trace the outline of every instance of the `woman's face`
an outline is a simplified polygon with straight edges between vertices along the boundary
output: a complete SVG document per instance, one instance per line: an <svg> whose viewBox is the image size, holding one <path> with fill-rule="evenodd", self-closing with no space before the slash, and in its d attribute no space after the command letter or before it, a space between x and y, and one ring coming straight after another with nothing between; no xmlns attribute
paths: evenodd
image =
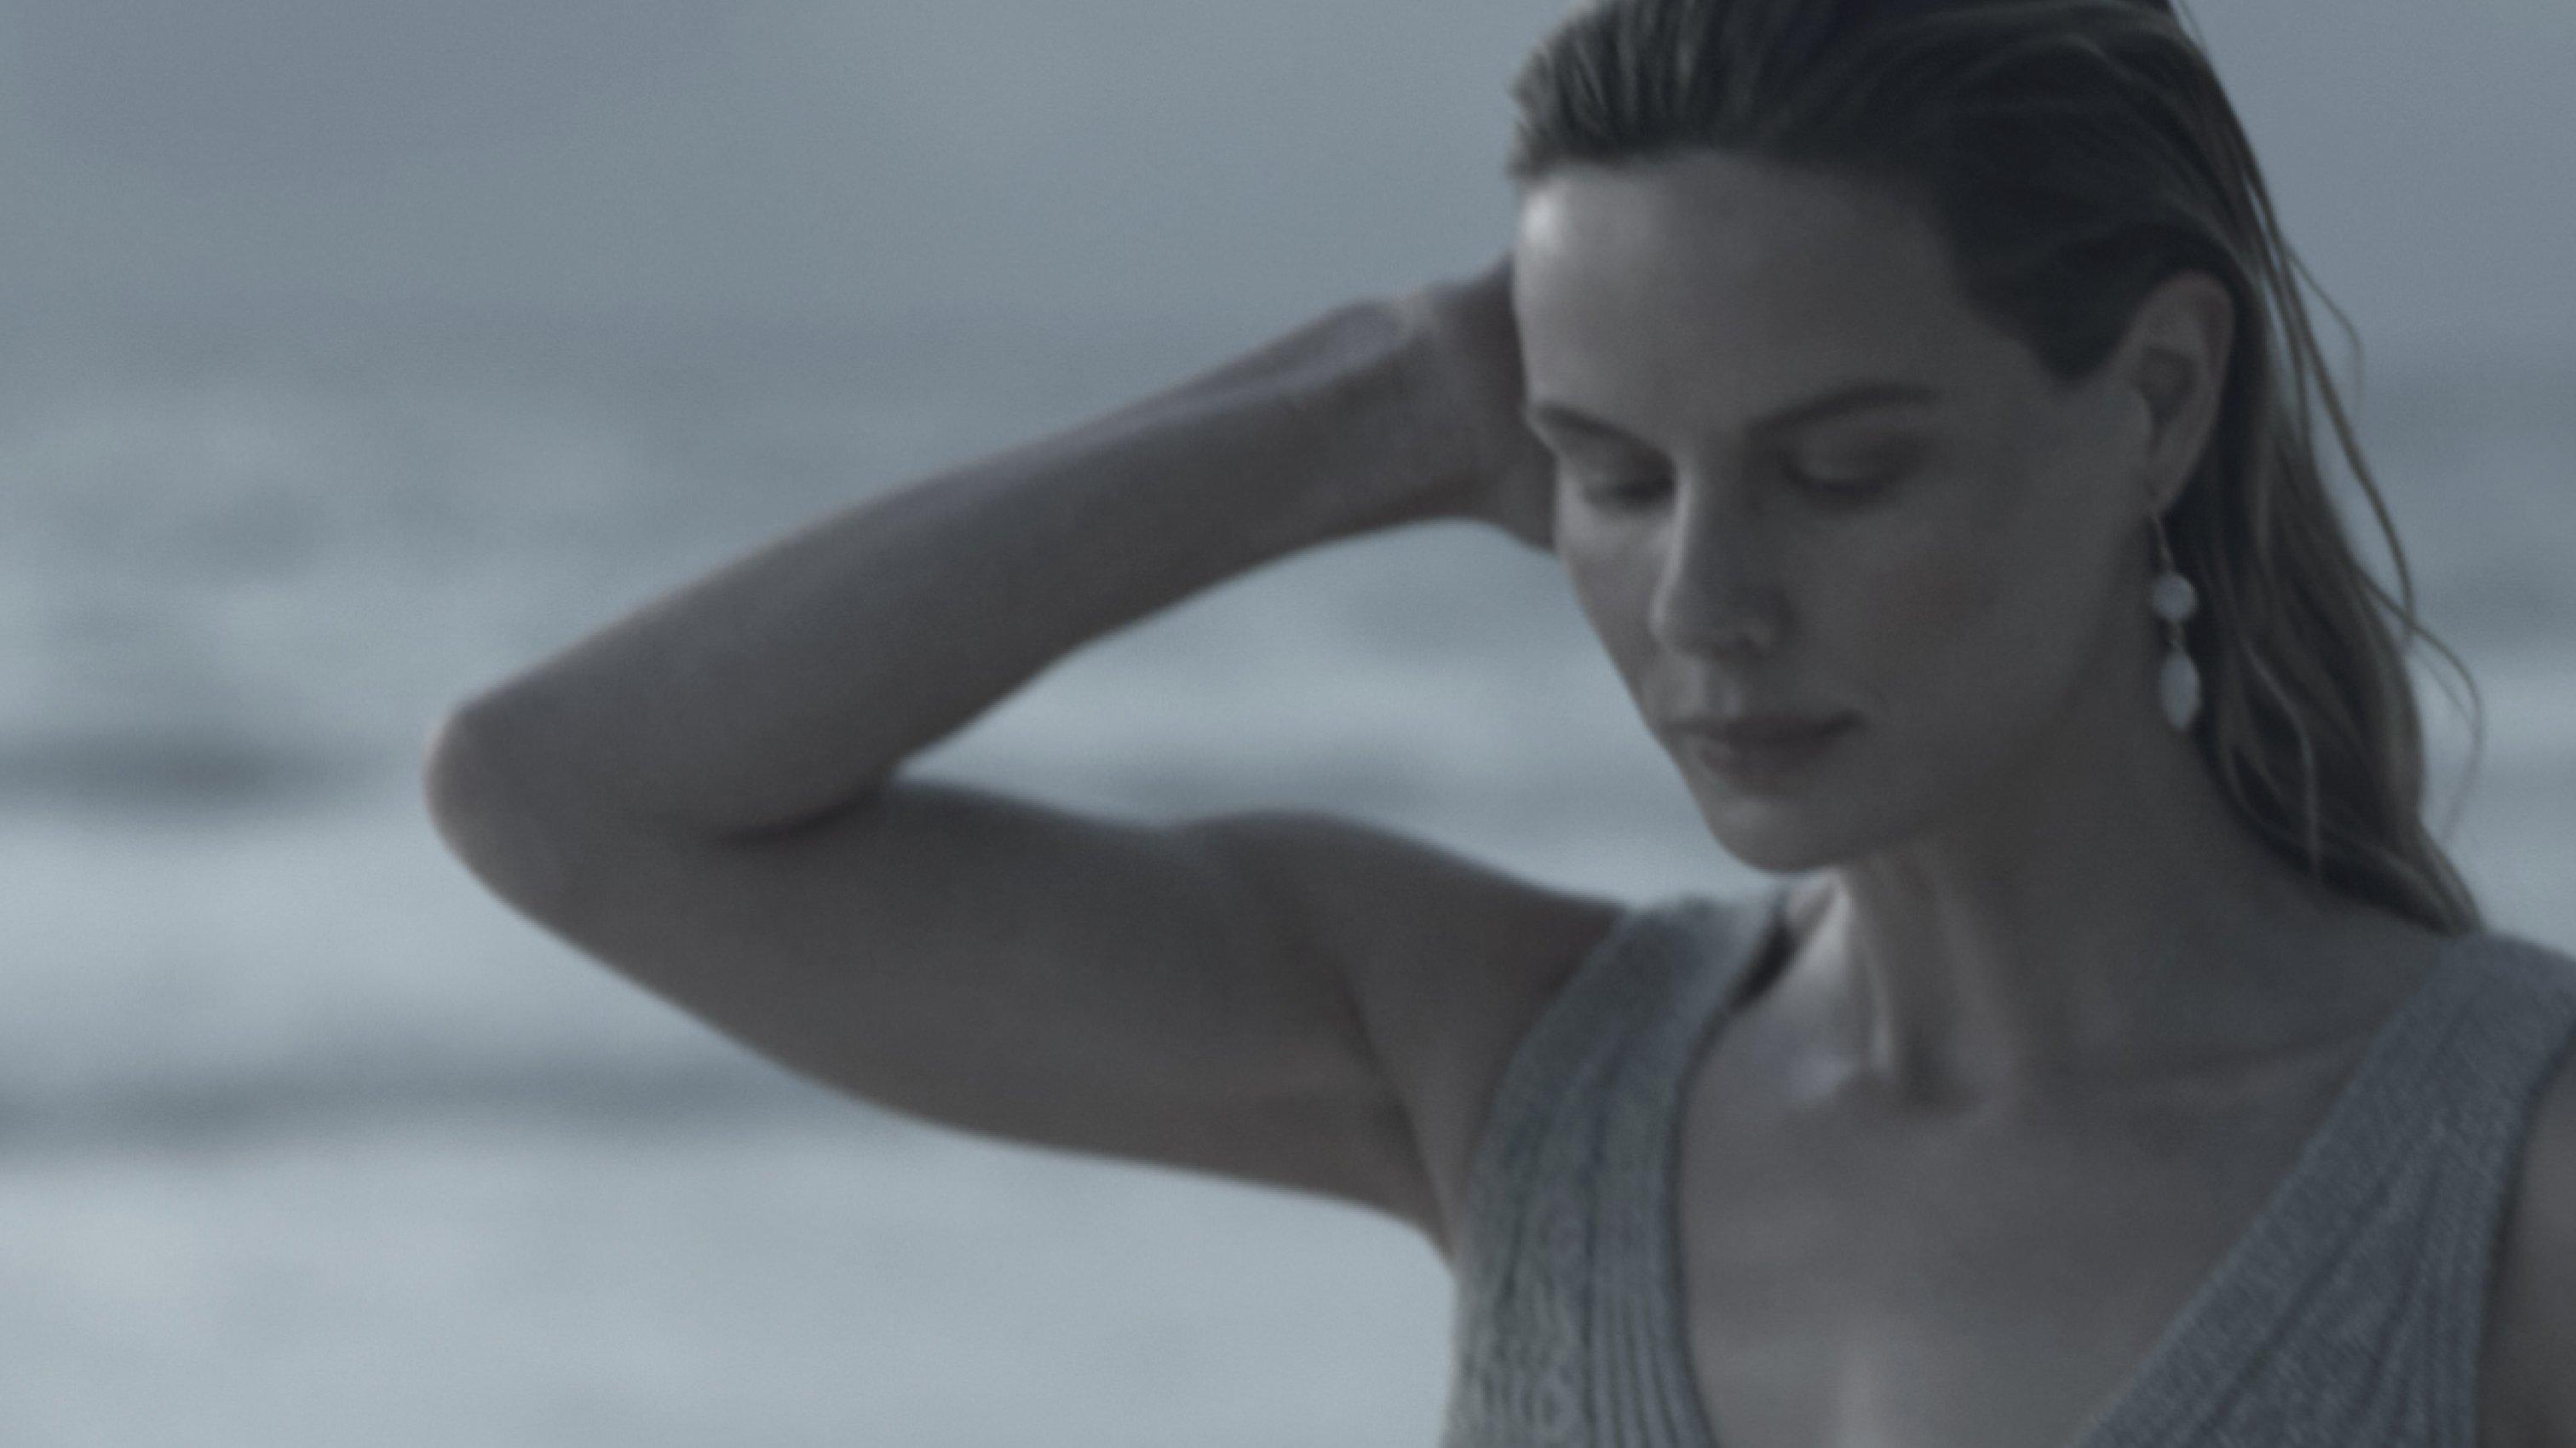
<svg viewBox="0 0 2576 1448"><path fill-rule="evenodd" d="M1513 282L1534 428L1559 457L1556 545L1578 597L1649 725L1675 758L1718 841L1746 863L1782 872L1815 868L1909 836L1971 799L1992 802L2033 786L2075 733L2098 728L2102 699L2150 700L2118 671L2153 677L2154 622L2144 604L2150 492L2138 473L2138 393L2101 376L2061 388L2028 349L1972 312L1956 288L1938 234L1893 192L1710 152L1629 169L1567 168L1527 195ZM1853 722L1811 759L1763 773L1713 764L1682 726L1747 713L1848 716Z"/></svg>

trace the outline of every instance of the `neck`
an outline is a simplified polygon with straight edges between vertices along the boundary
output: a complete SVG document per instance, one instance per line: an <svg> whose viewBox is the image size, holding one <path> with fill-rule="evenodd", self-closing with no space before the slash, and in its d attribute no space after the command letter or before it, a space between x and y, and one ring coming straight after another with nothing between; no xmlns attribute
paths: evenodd
<svg viewBox="0 0 2576 1448"><path fill-rule="evenodd" d="M1838 866L1813 883L1797 909L1804 923L1793 970L1820 1009L1840 1078L1897 1104L1946 1113L2067 1100L2184 1075L2245 1070L2290 1051L2345 1040L2392 1005L2426 959L2398 945L2431 937L2408 922L2320 888L2262 844L2231 810L2188 743L2148 710L2125 706L2105 712L2147 727L2070 727L1969 812L1895 846Z"/></svg>

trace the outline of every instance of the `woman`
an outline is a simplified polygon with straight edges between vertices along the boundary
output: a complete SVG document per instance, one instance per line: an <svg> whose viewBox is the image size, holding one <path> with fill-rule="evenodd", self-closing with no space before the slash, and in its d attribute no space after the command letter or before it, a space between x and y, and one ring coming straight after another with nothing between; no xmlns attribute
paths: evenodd
<svg viewBox="0 0 2576 1448"><path fill-rule="evenodd" d="M1415 1224L1460 1274L1450 1445L1508 1445L2576 1444L2576 961L2491 930L2421 820L2422 746L2401 644L2414 619L2359 567L2323 486L2310 389L2358 469L2254 161L2206 59L2169 9L2132 0L1611 0L1571 14L1521 75L1515 248L1476 278L1337 309L1226 365L1057 435L866 500L674 593L460 708L432 748L427 789L439 828L492 889L587 952L786 1065L886 1106L964 1129L1341 1196ZM1547 887L1350 821L1282 810L1137 826L899 776L901 765L1085 642L1270 559L1373 529L1463 516L1550 549L1720 844L1787 883L1745 899L1679 895L1637 905Z"/></svg>

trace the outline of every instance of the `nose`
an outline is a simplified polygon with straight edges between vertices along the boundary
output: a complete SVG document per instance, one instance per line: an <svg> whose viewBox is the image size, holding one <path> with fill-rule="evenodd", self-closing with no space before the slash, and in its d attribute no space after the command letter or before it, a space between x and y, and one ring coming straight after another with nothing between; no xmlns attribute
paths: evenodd
<svg viewBox="0 0 2576 1448"><path fill-rule="evenodd" d="M1681 488L1663 543L1660 572L1649 605L1648 626L1659 642L1676 653L1768 653L1777 648L1786 629L1785 599L1778 583L1782 556L1775 539L1754 511L1724 502L1717 489Z"/></svg>

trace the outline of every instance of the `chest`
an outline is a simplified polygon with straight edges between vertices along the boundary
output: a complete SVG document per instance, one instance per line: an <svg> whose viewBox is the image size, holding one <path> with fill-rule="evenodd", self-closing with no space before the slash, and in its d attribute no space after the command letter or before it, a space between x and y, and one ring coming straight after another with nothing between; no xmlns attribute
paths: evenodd
<svg viewBox="0 0 2576 1448"><path fill-rule="evenodd" d="M1752 1049L1716 1053L1684 1094L1677 1141L1677 1258L1689 1355L1717 1448L2074 1448L2097 1414L2126 1393L2146 1359L2271 1200L2354 1061L2326 1061L2232 1093L2043 1122L1910 1124L1784 1089L1782 1072ZM2510 1395L2514 1384L2484 1381L2482 1404ZM2493 1428L2481 1448L2524 1448Z"/></svg>

